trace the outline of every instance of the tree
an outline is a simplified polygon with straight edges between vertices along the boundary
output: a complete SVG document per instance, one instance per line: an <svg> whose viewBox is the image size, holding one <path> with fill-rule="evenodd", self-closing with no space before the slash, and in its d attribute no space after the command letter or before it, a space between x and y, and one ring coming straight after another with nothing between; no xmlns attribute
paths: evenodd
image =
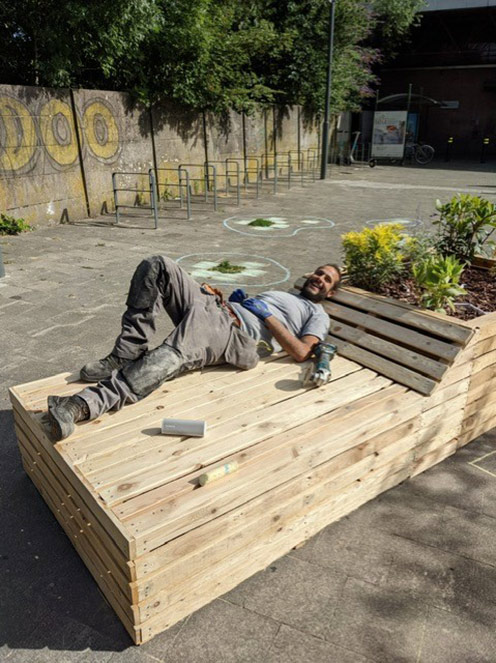
<svg viewBox="0 0 496 663"><path fill-rule="evenodd" d="M54 86L73 86L131 90L141 101L152 102L168 97L194 109L222 111L232 108L249 112L257 103L300 104L313 112L322 111L325 97L329 0L70 0L60 3L55 0L25 0L18 2L0 0L0 34L5 50L11 55L0 66L4 82ZM373 65L407 35L410 24L415 23L422 0L337 0L332 105L333 111L357 108L361 100L372 93L370 86L374 81Z"/></svg>
<svg viewBox="0 0 496 663"><path fill-rule="evenodd" d="M112 90L129 82L129 72L121 69L121 64L135 54L147 37L159 28L162 17L155 4L155 0L68 0L62 3L55 0L24 0L20 2L1 0L0 5L0 36L4 52L9 56L4 58L0 67L3 82L18 84L64 87L72 86L105 87L110 81Z"/></svg>

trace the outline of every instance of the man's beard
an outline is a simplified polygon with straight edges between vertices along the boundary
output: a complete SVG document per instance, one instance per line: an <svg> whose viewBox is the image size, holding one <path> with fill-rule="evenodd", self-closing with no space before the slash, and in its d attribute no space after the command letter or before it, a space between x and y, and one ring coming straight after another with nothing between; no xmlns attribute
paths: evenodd
<svg viewBox="0 0 496 663"><path fill-rule="evenodd" d="M327 296L324 292L320 291L316 293L311 292L307 289L311 279L310 278L305 281L301 291L301 295L306 298L315 303L319 303L325 300Z"/></svg>

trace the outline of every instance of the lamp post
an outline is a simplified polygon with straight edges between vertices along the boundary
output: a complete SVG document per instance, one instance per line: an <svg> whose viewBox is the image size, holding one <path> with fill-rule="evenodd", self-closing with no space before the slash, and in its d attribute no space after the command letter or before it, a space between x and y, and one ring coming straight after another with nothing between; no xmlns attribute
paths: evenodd
<svg viewBox="0 0 496 663"><path fill-rule="evenodd" d="M328 55L327 81L326 92L325 112L322 136L322 145L321 172L320 179L326 179L329 145L329 124L330 106L332 79L332 62L333 52L334 30L335 8L336 0L329 0L330 4L329 26Z"/></svg>

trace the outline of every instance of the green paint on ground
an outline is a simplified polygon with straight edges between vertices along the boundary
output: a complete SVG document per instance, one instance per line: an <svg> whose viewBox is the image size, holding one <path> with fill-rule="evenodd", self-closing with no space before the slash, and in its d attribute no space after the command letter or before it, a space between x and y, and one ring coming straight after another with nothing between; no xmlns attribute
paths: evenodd
<svg viewBox="0 0 496 663"><path fill-rule="evenodd" d="M209 271L221 272L226 274L239 273L244 271L246 267L239 265L235 265L231 264L229 260L223 260L218 264L209 268Z"/></svg>
<svg viewBox="0 0 496 663"><path fill-rule="evenodd" d="M257 218L252 221L248 224L249 226L260 227L269 227L275 225L275 222L268 219L262 218Z"/></svg>

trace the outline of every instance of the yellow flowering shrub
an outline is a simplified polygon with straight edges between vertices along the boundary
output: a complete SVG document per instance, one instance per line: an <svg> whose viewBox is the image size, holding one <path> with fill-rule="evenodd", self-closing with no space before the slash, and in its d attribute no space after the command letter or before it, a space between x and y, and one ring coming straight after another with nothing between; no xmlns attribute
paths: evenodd
<svg viewBox="0 0 496 663"><path fill-rule="evenodd" d="M349 232L342 236L344 252L344 261L351 285L374 291L380 290L381 286L397 279L404 272L404 263L408 250L408 240L402 232L404 227L400 224L379 224L372 228L364 228L358 232Z"/></svg>

